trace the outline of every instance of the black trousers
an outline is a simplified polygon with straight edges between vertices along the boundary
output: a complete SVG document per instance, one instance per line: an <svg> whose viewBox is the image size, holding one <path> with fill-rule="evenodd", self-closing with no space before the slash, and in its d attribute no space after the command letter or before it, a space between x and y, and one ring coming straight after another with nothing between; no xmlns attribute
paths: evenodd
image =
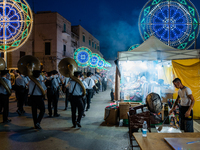
<svg viewBox="0 0 200 150"><path fill-rule="evenodd" d="M97 91L101 90L100 89L100 81L98 81L96 85L98 87Z"/></svg>
<svg viewBox="0 0 200 150"><path fill-rule="evenodd" d="M87 92L87 96L86 94L87 100L87 105L86 109L89 109L90 108L91 98L93 93L93 89L88 89Z"/></svg>
<svg viewBox="0 0 200 150"><path fill-rule="evenodd" d="M18 111L19 109L21 113L22 112L24 111L23 107L25 100L28 96L26 96L26 91L25 90L22 92L19 91L18 94Z"/></svg>
<svg viewBox="0 0 200 150"><path fill-rule="evenodd" d="M80 124L81 120L84 110L84 105L82 100L82 96L71 96L70 103L71 101L71 106L72 120L73 125L77 124L76 123L76 110L78 107L78 115L77 122L79 122Z"/></svg>
<svg viewBox="0 0 200 150"><path fill-rule="evenodd" d="M37 123L40 123L44 115L45 111L45 105L43 100L43 96L37 96L33 95L31 96L32 100L32 114L34 125ZM37 115L37 108L40 110L39 115Z"/></svg>
<svg viewBox="0 0 200 150"><path fill-rule="evenodd" d="M69 98L69 89L66 88L66 93L65 104L65 108L69 107L68 106Z"/></svg>
<svg viewBox="0 0 200 150"><path fill-rule="evenodd" d="M9 106L9 96L8 95L0 94L0 104L3 110L3 121L7 121L8 120Z"/></svg>
<svg viewBox="0 0 200 150"><path fill-rule="evenodd" d="M28 94L29 90L27 89L26 88L25 93L24 104L27 105L28 105Z"/></svg>
<svg viewBox="0 0 200 150"><path fill-rule="evenodd" d="M190 116L192 117L190 118L186 118L185 115L186 112L189 108L189 106L180 106L179 109L180 110L179 115L180 129L185 131L186 132L194 132L193 125L193 110L191 110Z"/></svg>

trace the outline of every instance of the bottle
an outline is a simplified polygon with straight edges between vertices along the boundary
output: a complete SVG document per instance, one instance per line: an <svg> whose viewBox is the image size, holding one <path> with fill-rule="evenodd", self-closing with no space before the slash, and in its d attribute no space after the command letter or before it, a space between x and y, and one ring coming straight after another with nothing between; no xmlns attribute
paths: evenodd
<svg viewBox="0 0 200 150"><path fill-rule="evenodd" d="M144 121L142 131L142 135L143 137L147 137L147 123L148 122Z"/></svg>

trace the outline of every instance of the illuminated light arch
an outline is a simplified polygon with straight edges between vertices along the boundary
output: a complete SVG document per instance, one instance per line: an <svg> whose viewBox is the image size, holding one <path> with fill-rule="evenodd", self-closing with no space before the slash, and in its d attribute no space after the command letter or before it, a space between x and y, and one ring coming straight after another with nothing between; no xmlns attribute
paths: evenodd
<svg viewBox="0 0 200 150"><path fill-rule="evenodd" d="M199 17L198 12L195 7L190 0L149 0L143 8L140 14L139 20L138 24L141 36L145 42L149 37L153 35L166 44L175 48L182 49L187 49L194 44L195 40L198 36L199 32Z"/></svg>
<svg viewBox="0 0 200 150"><path fill-rule="evenodd" d="M98 63L97 69L98 68L99 69L103 69L104 65L104 61L105 62L103 58L101 58Z"/></svg>
<svg viewBox="0 0 200 150"><path fill-rule="evenodd" d="M74 59L78 65L80 67L84 68L88 66L90 61L90 59L92 55L92 53L90 49L86 47L81 47L77 49L76 50L74 53Z"/></svg>
<svg viewBox="0 0 200 150"><path fill-rule="evenodd" d="M140 44L135 44L131 46L128 50L129 51L130 51L138 47Z"/></svg>
<svg viewBox="0 0 200 150"><path fill-rule="evenodd" d="M13 51L17 49L23 45L26 42L30 35L32 30L33 22L33 18L32 11L29 6L27 2L24 0L0 0L0 51L3 52L8 52Z"/></svg>
<svg viewBox="0 0 200 150"><path fill-rule="evenodd" d="M98 64L98 63L101 58L98 54L94 53L92 53L92 55L90 59L90 64L88 65L92 68L97 68Z"/></svg>

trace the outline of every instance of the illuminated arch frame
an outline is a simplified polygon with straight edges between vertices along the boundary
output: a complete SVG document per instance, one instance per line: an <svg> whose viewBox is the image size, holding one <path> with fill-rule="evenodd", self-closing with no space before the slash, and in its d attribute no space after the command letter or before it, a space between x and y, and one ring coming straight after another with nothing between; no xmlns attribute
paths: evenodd
<svg viewBox="0 0 200 150"><path fill-rule="evenodd" d="M92 53L90 49L86 47L79 47L74 53L74 59L78 65L80 67L84 68L88 66L89 66L90 59L92 55Z"/></svg>
<svg viewBox="0 0 200 150"><path fill-rule="evenodd" d="M0 51L3 52L8 52L13 51L17 49L23 45L26 42L30 35L32 30L33 22L33 18L32 11L29 6L27 2L24 0L0 0Z"/></svg>
<svg viewBox="0 0 200 150"><path fill-rule="evenodd" d="M103 69L105 61L103 58L101 58L98 63L97 69L98 68L99 69Z"/></svg>
<svg viewBox="0 0 200 150"><path fill-rule="evenodd" d="M144 41L148 39L149 37L153 35L166 44L173 47L180 49L187 49L194 44L195 40L198 36L199 32L199 16L197 11L195 7L190 0L149 0L145 5L142 10L140 14L138 23L140 34ZM162 33L162 28L166 28L167 26L168 30L169 28L168 33L169 38L168 39L162 38L165 36L157 36ZM172 16L175 9L176 10L182 18L183 22L179 23L182 21L177 18L170 17L170 11ZM176 29L180 28L180 27L184 29L180 32L176 32L179 33L179 38L177 35L174 39L172 38L174 34ZM163 11L167 6L168 4L168 19L163 17L165 13L159 13L159 11L161 12L165 12ZM163 18L163 20L164 21L163 23L161 18ZM184 34L180 33L184 31ZM157 23L155 22L158 21Z"/></svg>
<svg viewBox="0 0 200 150"><path fill-rule="evenodd" d="M97 68L98 64L98 63L101 58L98 54L94 53L92 53L92 57L91 55L89 66L92 68ZM98 59L95 63L93 59L94 58Z"/></svg>
<svg viewBox="0 0 200 150"><path fill-rule="evenodd" d="M130 51L138 47L139 46L141 45L139 44L135 44L133 45L127 50Z"/></svg>

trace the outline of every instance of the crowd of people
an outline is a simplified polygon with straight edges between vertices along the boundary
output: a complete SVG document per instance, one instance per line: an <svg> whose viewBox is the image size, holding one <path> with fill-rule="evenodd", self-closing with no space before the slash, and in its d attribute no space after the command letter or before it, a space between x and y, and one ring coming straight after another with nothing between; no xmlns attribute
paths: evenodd
<svg viewBox="0 0 200 150"><path fill-rule="evenodd" d="M45 113L45 105L44 100L48 100L48 117L59 117L58 110L58 102L60 93L66 93L65 99L65 103L64 110L68 110L68 103L70 102L71 106L72 122L74 129L76 126L81 127L81 118L85 117L85 111L89 111L92 98L101 91L106 91L107 87L107 79L106 74L101 74L96 71L94 75L92 72L83 73L78 71L74 72L74 76L78 78L86 90L86 94L87 95L83 96L83 87L77 82L67 77L61 75L55 70L48 72L36 70L32 72L34 78L38 81L38 85L27 76L24 75L17 70L12 70L12 78L7 70L1 70L1 77L7 84L10 89L14 90L17 102L17 108L16 113L20 116L26 113L24 109L24 105L31 106L32 110L32 115L35 129L41 129L40 123ZM12 121L8 119L9 109L9 98L10 96L4 86L0 84L0 113L3 114L3 123L8 123ZM78 116L76 119L76 111L78 108ZM38 116L37 112L38 108L40 110ZM42 91L46 92L45 96Z"/></svg>

